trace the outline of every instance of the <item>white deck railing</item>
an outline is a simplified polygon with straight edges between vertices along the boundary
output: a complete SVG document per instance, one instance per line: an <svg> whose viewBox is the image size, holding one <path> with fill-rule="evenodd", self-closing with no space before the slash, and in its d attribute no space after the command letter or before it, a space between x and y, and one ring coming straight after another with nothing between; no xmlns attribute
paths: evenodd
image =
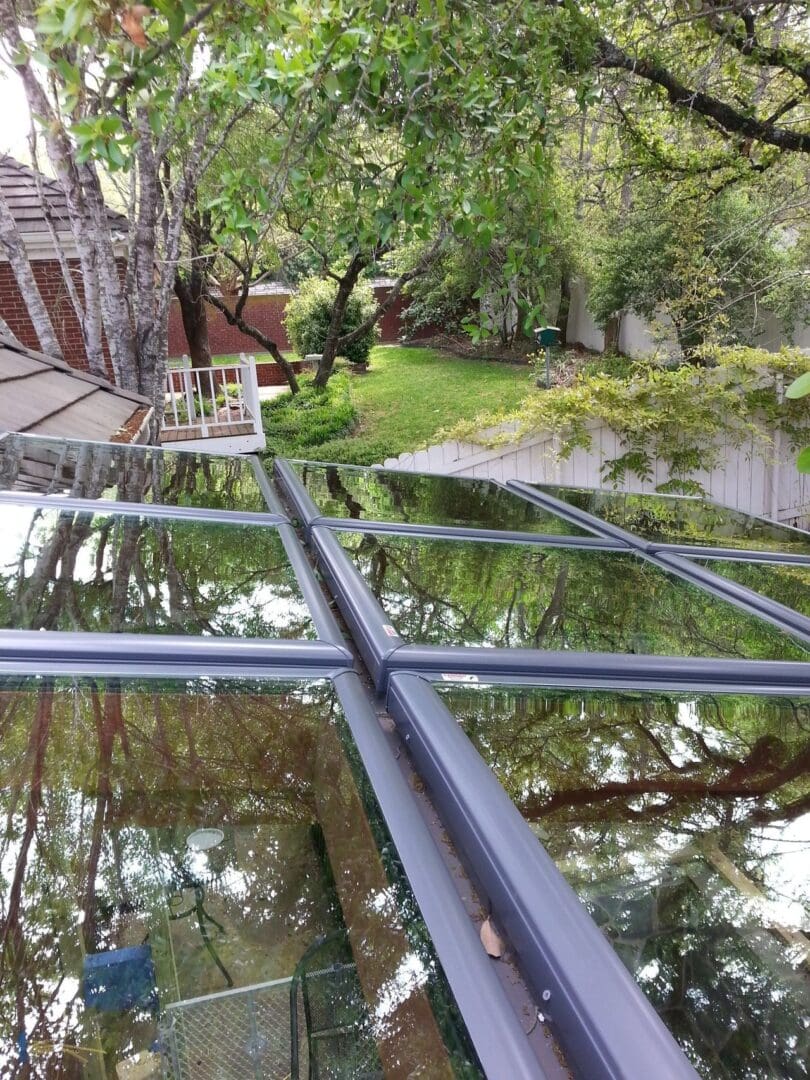
<svg viewBox="0 0 810 1080"><path fill-rule="evenodd" d="M255 357L241 354L239 363L198 368L192 366L189 358L184 355L181 367L167 370L163 430L182 429L185 439L219 437L225 424L250 424L254 435L262 432Z"/></svg>

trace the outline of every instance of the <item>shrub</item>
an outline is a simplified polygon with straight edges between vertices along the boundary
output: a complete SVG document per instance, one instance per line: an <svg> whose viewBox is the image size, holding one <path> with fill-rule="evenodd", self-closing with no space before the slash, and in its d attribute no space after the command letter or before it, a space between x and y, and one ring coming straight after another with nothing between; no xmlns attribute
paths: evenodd
<svg viewBox="0 0 810 1080"><path fill-rule="evenodd" d="M322 352L329 328L337 287L334 281L311 277L302 282L298 292L287 305L284 322L288 337L293 348L302 358L308 354ZM361 281L355 287L348 301L340 333L349 333L373 313L376 304L371 286ZM367 362L371 350L380 336L379 326L375 325L341 353L354 364Z"/></svg>
<svg viewBox="0 0 810 1080"><path fill-rule="evenodd" d="M311 449L329 440L348 435L357 424L357 414L351 400L348 375L336 374L324 390L315 389L310 382L303 382L300 393L293 396L286 394L262 404L262 416L268 451L275 454L294 456L298 455L313 456Z"/></svg>
<svg viewBox="0 0 810 1080"><path fill-rule="evenodd" d="M628 375L580 374L572 385L530 394L512 416L481 417L457 425L443 437L497 443L518 439L542 430L559 435L558 453L564 460L578 448L591 449L593 426L606 425L618 435L622 452L603 464L605 482L618 486L629 473L643 480L651 480L657 459L668 463L670 475L666 490L694 494L699 487L692 474L716 466L726 444L735 448L751 440L766 457L771 453L771 431L779 429L791 447L801 447L808 439L808 419L796 401L781 402L776 382L786 384L810 368L810 361L797 350L783 349L779 354L742 346L705 348L697 355L701 366L681 365L673 369L637 360ZM507 422L509 426L496 432L491 439L481 439L481 430Z"/></svg>
<svg viewBox="0 0 810 1080"><path fill-rule="evenodd" d="M336 438L317 446L317 453L311 455L323 461L362 466L381 464L386 458L396 456L400 449L393 449L390 440L383 437L371 435L361 436L349 438Z"/></svg>

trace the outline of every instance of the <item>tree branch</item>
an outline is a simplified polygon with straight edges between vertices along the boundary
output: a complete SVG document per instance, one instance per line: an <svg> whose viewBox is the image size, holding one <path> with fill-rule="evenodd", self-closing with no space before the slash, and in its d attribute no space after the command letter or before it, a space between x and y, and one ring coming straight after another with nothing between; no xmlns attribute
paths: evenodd
<svg viewBox="0 0 810 1080"><path fill-rule="evenodd" d="M810 132L795 131L749 115L714 96L688 87L663 66L644 57L634 58L606 38L600 37L597 42L596 66L603 69L619 69L660 87L665 91L672 105L684 111L698 114L717 123L726 133L741 135L783 150L810 154Z"/></svg>

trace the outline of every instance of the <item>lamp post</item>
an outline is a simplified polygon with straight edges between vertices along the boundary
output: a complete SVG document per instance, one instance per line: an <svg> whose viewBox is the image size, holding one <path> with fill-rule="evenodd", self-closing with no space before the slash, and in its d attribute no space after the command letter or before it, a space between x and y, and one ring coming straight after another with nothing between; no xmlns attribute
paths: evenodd
<svg viewBox="0 0 810 1080"><path fill-rule="evenodd" d="M560 329L554 326L543 326L535 329L534 333L536 341L538 345L545 348L545 388L550 389L550 354L551 346L557 342ZM540 379L536 380L538 386L543 385Z"/></svg>

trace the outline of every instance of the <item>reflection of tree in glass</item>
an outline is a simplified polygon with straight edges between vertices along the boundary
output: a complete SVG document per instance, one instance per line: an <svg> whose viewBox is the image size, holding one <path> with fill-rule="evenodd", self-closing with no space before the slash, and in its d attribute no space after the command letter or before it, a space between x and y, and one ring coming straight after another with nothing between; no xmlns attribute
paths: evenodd
<svg viewBox="0 0 810 1080"><path fill-rule="evenodd" d="M441 644L700 656L705 655L749 658L802 659L807 655L801 644L763 621L633 555L555 547L440 540L342 532L340 537L400 634L408 641Z"/></svg>
<svg viewBox="0 0 810 1080"><path fill-rule="evenodd" d="M4 511L4 533L0 541L0 625L16 629L39 629L220 635L252 637L312 637L308 613L277 532L273 528L223 525L206 521L178 520L8 507Z"/></svg>
<svg viewBox="0 0 810 1080"><path fill-rule="evenodd" d="M810 998L810 701L727 697L558 692L524 688L442 689L442 696L698 1068L706 1077L807 1077L810 1041L806 1020Z"/></svg>
<svg viewBox="0 0 810 1080"><path fill-rule="evenodd" d="M418 942L424 932L415 906L401 905L388 883L344 751L342 714L330 687L316 682L301 686L237 681L139 682L62 679L5 680L0 695L0 808L5 824L0 850L0 1075L114 1076L119 1060L154 1044L158 1022L150 1001L114 1011L85 1006L84 957L146 944L152 957L157 1006L220 993L230 979L236 990L291 975L303 953L318 937L347 926L350 951L369 1010L357 1023L371 1023L383 1062L398 1061L408 1076L424 1061L436 1062L436 1077L479 1074L453 1070L429 1003L440 977L431 949L412 946L410 919ZM186 843L200 827L220 829L223 841L204 853ZM192 913L195 899L201 899L210 949ZM229 1043L221 1031L214 1052L221 1052L227 1077ZM18 1039L23 1028L32 1071L23 1068ZM283 1031L289 1024L288 990L282 988Z"/></svg>
<svg viewBox="0 0 810 1080"><path fill-rule="evenodd" d="M249 461L236 457L221 457L122 444L99 444L39 439L11 434L0 443L0 489L66 495L74 497L265 512L267 508Z"/></svg>
<svg viewBox="0 0 810 1080"><path fill-rule="evenodd" d="M779 564L773 563L769 564L740 560L709 559L700 561L701 566L762 594L810 618L810 566Z"/></svg>
<svg viewBox="0 0 810 1080"><path fill-rule="evenodd" d="M792 551L810 556L810 539L802 533L703 499L652 494L642 494L536 485L541 490L593 515L650 541L696 545L738 547L755 550Z"/></svg>
<svg viewBox="0 0 810 1080"><path fill-rule="evenodd" d="M295 469L322 515L360 520L404 522L569 535L586 535L586 530L485 480L373 470L364 471L338 467L297 464Z"/></svg>

